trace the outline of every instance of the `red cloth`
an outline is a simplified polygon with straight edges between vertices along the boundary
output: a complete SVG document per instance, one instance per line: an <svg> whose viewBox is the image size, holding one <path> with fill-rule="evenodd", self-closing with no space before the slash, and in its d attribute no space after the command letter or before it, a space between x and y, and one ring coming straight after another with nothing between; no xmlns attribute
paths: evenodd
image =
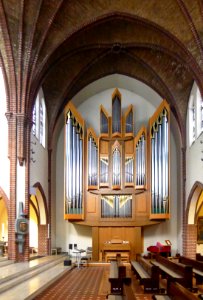
<svg viewBox="0 0 203 300"><path fill-rule="evenodd" d="M150 252L155 253L170 253L171 251L171 246L169 245L163 245L159 242L157 242L155 246L150 246L146 249Z"/></svg>

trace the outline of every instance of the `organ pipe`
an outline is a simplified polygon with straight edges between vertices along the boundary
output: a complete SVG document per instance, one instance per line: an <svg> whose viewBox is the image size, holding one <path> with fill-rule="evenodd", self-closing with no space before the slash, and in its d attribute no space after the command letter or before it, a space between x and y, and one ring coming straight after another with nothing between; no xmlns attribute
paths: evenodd
<svg viewBox="0 0 203 300"><path fill-rule="evenodd" d="M104 218L131 218L132 216L132 195L102 195L101 200L101 217Z"/></svg>
<svg viewBox="0 0 203 300"><path fill-rule="evenodd" d="M141 187L145 186L146 182L146 167L145 169L146 161L145 163L146 157L146 146L145 135L146 134L142 133L136 144L136 185L137 187Z"/></svg>
<svg viewBox="0 0 203 300"><path fill-rule="evenodd" d="M118 142L116 141L113 147L112 156L112 169L113 173L112 184L114 189L120 188L121 184L121 155L120 146Z"/></svg>
<svg viewBox="0 0 203 300"><path fill-rule="evenodd" d="M88 184L89 188L97 187L98 181L98 149L97 144L91 133L90 133L88 137Z"/></svg>
<svg viewBox="0 0 203 300"><path fill-rule="evenodd" d="M151 208L152 214L168 214L169 212L168 202L169 194L169 173L168 175L169 169L169 157L168 138L169 140L168 133L168 110L164 107L160 112L156 118L156 119L152 125L151 130L151 134L150 138L151 142Z"/></svg>
<svg viewBox="0 0 203 300"><path fill-rule="evenodd" d="M69 109L66 115L66 148L65 146L66 154L66 171L65 173L66 177L66 181L65 190L66 196L65 215L78 215L78 218L82 218L81 217L83 206L83 201L82 197L83 191L83 131L81 126L74 115L71 109Z"/></svg>
<svg viewBox="0 0 203 300"><path fill-rule="evenodd" d="M121 134L121 103L120 99L117 94L113 99L112 106L112 134Z"/></svg>

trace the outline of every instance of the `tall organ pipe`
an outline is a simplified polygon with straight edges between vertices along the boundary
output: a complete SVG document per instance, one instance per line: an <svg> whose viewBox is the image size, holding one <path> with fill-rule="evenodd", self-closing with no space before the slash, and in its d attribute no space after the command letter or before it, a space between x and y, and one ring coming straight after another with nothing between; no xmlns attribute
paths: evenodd
<svg viewBox="0 0 203 300"><path fill-rule="evenodd" d="M79 207L81 212L82 210L82 201L83 193L82 195L83 187L83 145L82 132L82 128L80 131L80 158L79 165L80 163L80 172L79 181L80 191L79 196L80 194L79 201Z"/></svg>
<svg viewBox="0 0 203 300"><path fill-rule="evenodd" d="M158 123L158 171L159 177L158 186L158 190L159 208L159 212L161 213L163 209L163 198L162 187L163 183L162 170L163 165L162 154L162 133L161 116L159 116Z"/></svg>
<svg viewBox="0 0 203 300"><path fill-rule="evenodd" d="M67 133L66 138L67 144L66 142L67 160L67 173L66 171L67 177L67 189L68 207L68 212L70 212L70 211L73 206L72 200L73 198L73 192L72 188L73 182L72 172L73 160L72 143L73 139L73 121L72 116L70 111L68 112L67 125Z"/></svg>
<svg viewBox="0 0 203 300"><path fill-rule="evenodd" d="M89 185L92 185L92 136L90 136L88 142L88 165L89 163L88 170L88 181Z"/></svg>
<svg viewBox="0 0 203 300"><path fill-rule="evenodd" d="M79 208L79 204L80 188L79 180L80 172L80 139L79 124L77 125L76 136L76 152L77 150L76 155L76 207L77 209Z"/></svg>
<svg viewBox="0 0 203 300"><path fill-rule="evenodd" d="M157 124L156 122L154 125L154 147L155 151L154 155L155 157L154 174L154 183L155 199L155 208L156 212L159 212L158 194L158 184L159 180L158 165L158 134L157 129L158 131Z"/></svg>
<svg viewBox="0 0 203 300"><path fill-rule="evenodd" d="M73 181L72 186L73 194L72 198L73 206L74 211L75 211L76 205L76 172L77 158L77 154L76 156L77 151L76 146L77 148L76 139L76 122L74 119L73 126L73 141L72 145L73 159L72 164L73 162L72 169L72 173Z"/></svg>
<svg viewBox="0 0 203 300"><path fill-rule="evenodd" d="M151 203L152 207L152 211L153 213L156 212L155 199L155 185L154 180L155 182L154 178L155 164L155 146L154 131L152 126L151 131L151 187L152 199Z"/></svg>

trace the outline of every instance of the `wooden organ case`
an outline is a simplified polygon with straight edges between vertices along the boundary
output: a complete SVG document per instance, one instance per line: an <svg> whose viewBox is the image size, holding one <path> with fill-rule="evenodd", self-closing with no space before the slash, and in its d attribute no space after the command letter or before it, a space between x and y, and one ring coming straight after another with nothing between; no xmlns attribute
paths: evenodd
<svg viewBox="0 0 203 300"><path fill-rule="evenodd" d="M93 128L85 128L85 122L70 101L66 107L65 115L65 219L82 225L91 226L92 232L93 260L100 260L104 255L104 249L115 252L119 252L127 248L131 259L135 258L137 253L143 252L143 227L155 224L170 217L169 192L169 148L170 144L169 136L170 113L168 103L164 100L150 119L148 127L143 126L134 135L134 110L131 104L123 114L121 96L119 89L115 89L112 98L112 113L111 117L101 104L100 109L100 134L97 136ZM111 241L116 239L125 245L119 245L116 251L116 244L111 246Z"/></svg>

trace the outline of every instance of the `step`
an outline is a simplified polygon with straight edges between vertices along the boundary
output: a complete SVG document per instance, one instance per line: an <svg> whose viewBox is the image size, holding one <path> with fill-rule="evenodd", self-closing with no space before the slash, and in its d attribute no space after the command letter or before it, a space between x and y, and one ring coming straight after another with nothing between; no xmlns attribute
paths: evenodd
<svg viewBox="0 0 203 300"><path fill-rule="evenodd" d="M65 257L67 257L64 255L59 255L55 257L51 256L48 261L45 261L38 264L34 265L30 267L25 267L21 270L16 272L16 271L9 275L5 276L0 279L0 293L2 293L9 289L13 288L15 285L19 285L20 283L25 281L55 266L63 262ZM2 266L1 270L3 274L4 273L3 268Z"/></svg>
<svg viewBox="0 0 203 300"><path fill-rule="evenodd" d="M32 274L33 276L29 278L25 279L24 277L23 281L10 287L10 288L1 293L0 294L0 300L17 300L15 299L22 300L28 300L35 299L35 297L48 287L54 282L68 272L74 267L74 263L70 266L64 266L64 261L63 261L51 267L49 263L49 268L37 274Z"/></svg>

